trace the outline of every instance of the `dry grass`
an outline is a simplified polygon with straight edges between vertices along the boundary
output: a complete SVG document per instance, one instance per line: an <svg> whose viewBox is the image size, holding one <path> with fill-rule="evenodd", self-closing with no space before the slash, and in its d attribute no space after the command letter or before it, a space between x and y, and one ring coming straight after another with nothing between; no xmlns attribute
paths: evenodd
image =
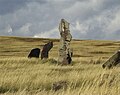
<svg viewBox="0 0 120 95"><path fill-rule="evenodd" d="M29 38L7 37L0 37L0 94L5 95L120 95L120 72L119 67L116 67L110 70L106 70L101 67L102 63L111 55L117 50L119 49L120 42L118 41L105 41L77 40L73 40L71 45L74 51L73 61L72 65L68 66L63 66L57 65L55 60L57 60L58 53L59 41L55 39L41 39ZM41 61L40 59L28 59L27 56L29 52L32 48L42 48L42 47L47 41L51 40L54 42L54 46L49 55L50 59L45 61ZM52 84L59 81L66 81L68 84L67 89L62 89L57 91L53 91L52 88Z"/></svg>

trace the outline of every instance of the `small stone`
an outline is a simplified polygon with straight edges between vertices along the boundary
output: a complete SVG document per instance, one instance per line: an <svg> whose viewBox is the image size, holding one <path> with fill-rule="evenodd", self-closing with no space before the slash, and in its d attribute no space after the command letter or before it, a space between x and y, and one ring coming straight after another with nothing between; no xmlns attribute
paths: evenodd
<svg viewBox="0 0 120 95"><path fill-rule="evenodd" d="M59 81L54 83L53 82L52 89L52 90L56 91L62 89L66 89L68 84L66 81Z"/></svg>

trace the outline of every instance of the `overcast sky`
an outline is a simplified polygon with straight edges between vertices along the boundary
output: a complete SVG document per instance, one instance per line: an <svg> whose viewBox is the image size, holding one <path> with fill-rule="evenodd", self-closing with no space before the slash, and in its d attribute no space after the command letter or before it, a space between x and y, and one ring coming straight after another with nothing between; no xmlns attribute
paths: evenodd
<svg viewBox="0 0 120 95"><path fill-rule="evenodd" d="M56 38L60 38L59 34L58 27L60 20L63 18L70 22L70 28L73 38L82 39L91 39L116 40L120 40L120 0L0 0L0 35L3 36L16 36L33 37Z"/></svg>

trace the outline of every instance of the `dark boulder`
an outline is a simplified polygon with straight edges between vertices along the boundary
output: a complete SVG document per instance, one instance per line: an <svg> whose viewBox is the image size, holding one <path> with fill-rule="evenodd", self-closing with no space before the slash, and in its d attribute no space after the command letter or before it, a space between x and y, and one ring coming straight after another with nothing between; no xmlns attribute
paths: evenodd
<svg viewBox="0 0 120 95"><path fill-rule="evenodd" d="M39 48L35 48L31 50L28 56L28 58L33 58L31 57L39 58L40 53L40 49Z"/></svg>

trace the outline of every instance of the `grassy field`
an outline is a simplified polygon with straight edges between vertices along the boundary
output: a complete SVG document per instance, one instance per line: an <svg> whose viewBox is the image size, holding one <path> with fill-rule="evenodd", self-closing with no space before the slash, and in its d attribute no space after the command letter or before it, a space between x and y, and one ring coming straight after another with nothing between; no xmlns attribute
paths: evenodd
<svg viewBox="0 0 120 95"><path fill-rule="evenodd" d="M2 37L1 35L0 40L0 94L3 95L120 95L120 68L119 66L109 70L107 69L102 69L102 65L115 51L119 50L120 46L120 41L112 41L80 40L73 40L71 43L71 48L72 46L74 52L73 55L73 60L72 64L67 66L63 66L57 65L56 61L58 57L59 41L60 40L54 39L49 39L31 38L9 37ZM51 50L49 54L49 59L47 60L35 59L36 58L28 59L27 57L29 53L32 48L38 48L42 49L43 45L47 43L48 41L52 41L54 42L54 46ZM66 88L61 89L57 91L53 91L53 84L60 81L65 81L67 84Z"/></svg>

